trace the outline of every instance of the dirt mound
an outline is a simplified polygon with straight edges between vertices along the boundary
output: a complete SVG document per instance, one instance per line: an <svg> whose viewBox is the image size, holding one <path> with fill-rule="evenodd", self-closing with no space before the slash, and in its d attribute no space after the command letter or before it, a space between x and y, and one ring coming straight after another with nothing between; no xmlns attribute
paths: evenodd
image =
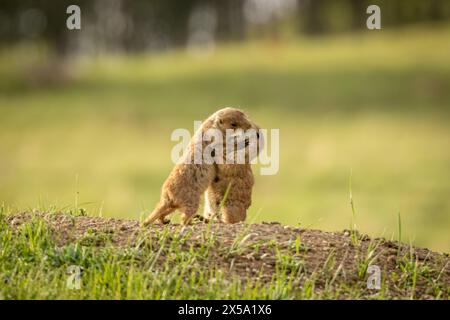
<svg viewBox="0 0 450 320"><path fill-rule="evenodd" d="M342 285L357 286L362 292L361 297L369 297L379 290L386 290L386 298L400 298L409 297L422 299L433 298L449 298L450 288L449 254L439 254L423 248L412 247L405 244L380 238L373 238L347 230L340 232L328 232L284 226L277 223L243 224L226 225L218 223L197 223L184 227L176 224L162 225L154 225L145 229L141 228L138 221L84 216L74 216L67 214L24 213L7 216L6 220L15 229L36 216L46 221L57 244L62 246L72 242L77 242L85 246L115 246L120 247L135 246L144 239L152 239L154 244L152 249L155 253L170 242L159 240L183 237L183 241L176 242L187 251L202 247L208 242L213 253L210 257L211 261L205 261L205 266L213 265L222 269L230 275L246 278L258 277L263 281L270 282L274 273L281 268L287 273L296 272L301 280L314 278L314 288L319 291L332 286L341 287ZM380 269L382 288L368 288L367 280L371 273L371 265ZM163 253L156 264L164 263Z"/></svg>

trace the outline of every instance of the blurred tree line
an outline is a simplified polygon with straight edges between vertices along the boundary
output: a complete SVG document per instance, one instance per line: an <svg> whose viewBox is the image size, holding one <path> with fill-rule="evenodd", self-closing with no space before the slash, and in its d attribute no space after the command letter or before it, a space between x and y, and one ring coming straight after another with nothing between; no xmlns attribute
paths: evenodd
<svg viewBox="0 0 450 320"><path fill-rule="evenodd" d="M450 19L450 1L444 0L285 0L115 0L0 0L0 45L4 46L23 41L42 41L49 44L58 53L63 55L69 52L128 51L158 50L182 46L207 48L217 41L239 41L254 37L272 37L276 39L285 33L316 36L333 33L365 29L367 16L366 9L370 4L377 4L381 7L382 28L394 27L412 23L441 21ZM67 30L66 25L67 14L65 9L72 4L77 4L81 9L81 30Z"/></svg>

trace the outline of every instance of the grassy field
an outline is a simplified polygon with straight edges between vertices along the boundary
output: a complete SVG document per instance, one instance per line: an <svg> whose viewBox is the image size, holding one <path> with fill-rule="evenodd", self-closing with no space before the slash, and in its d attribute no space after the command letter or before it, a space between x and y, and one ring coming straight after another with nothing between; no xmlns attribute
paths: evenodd
<svg viewBox="0 0 450 320"><path fill-rule="evenodd" d="M273 176L257 176L249 221L278 221L284 224L330 230L341 230L349 227L352 215L349 203L349 178L352 171L352 188L358 229L371 235L390 237L395 233L399 211L403 222L403 240L439 251L450 252L450 128L448 124L450 112L450 28L446 25L427 28L413 27L404 30L360 33L336 38L302 39L274 42L254 42L237 45L220 45L212 56L200 58L181 51L157 55L117 56L102 56L92 59L69 60L70 70L66 77L44 70L48 59L44 48L25 47L1 50L0 57L0 199L15 212L37 207L43 211L84 206L93 215L138 219L144 210L151 210L158 198L161 185L172 167L170 133L176 128L192 129L194 120L202 120L221 106L241 106L263 127L280 129L280 172Z"/></svg>
<svg viewBox="0 0 450 320"><path fill-rule="evenodd" d="M177 225L155 225L150 228L139 228L139 221L106 219L73 212L59 213L15 213L0 209L0 299L450 299L450 260L448 256L394 241L360 235L355 230L336 233L283 226L277 223L221 225L200 223L184 227ZM375 265L379 267L379 287L369 287L369 277L375 274L370 270Z"/></svg>

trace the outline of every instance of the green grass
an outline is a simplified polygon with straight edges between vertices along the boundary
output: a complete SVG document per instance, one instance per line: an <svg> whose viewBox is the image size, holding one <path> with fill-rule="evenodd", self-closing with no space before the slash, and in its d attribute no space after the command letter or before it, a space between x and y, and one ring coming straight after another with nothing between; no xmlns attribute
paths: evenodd
<svg viewBox="0 0 450 320"><path fill-rule="evenodd" d="M283 267L276 273L270 283L264 286L255 278L244 282L240 279L227 277L221 270L216 269L213 265L209 268L199 267L202 261L211 258L212 247L206 244L203 248L192 248L187 252L180 250L181 243L186 241L187 233L181 233L170 237L166 229L159 233L159 243L153 243L145 237L145 231L140 235L140 239L134 247L119 248L111 246L97 247L90 242L86 243L84 238L78 242L59 247L53 242L51 233L42 219L35 218L30 222L22 225L16 234L1 220L0 236L1 244L0 259L1 263L0 276L2 283L0 290L0 298L5 299L241 299L283 299L294 298L291 281L294 276ZM67 286L68 271L71 266L81 267L83 280L78 291ZM164 263L156 269L154 264L162 254L165 258ZM153 246L160 246L159 251L153 252ZM211 233L208 238L215 237Z"/></svg>
<svg viewBox="0 0 450 320"><path fill-rule="evenodd" d="M249 241L254 235L243 228L241 233L236 234L233 242L227 245L207 226L200 232L190 228L171 229L167 227L136 230L135 237L119 245L111 240L120 232L118 228L91 230L68 241L60 241L57 235L72 233L71 229L57 231L50 221L60 215L73 220L73 225L80 223L78 214L48 212L44 215L37 214L13 227L7 219L9 214L15 214L2 208L0 216L0 299L339 299L413 299L422 298L447 299L450 292L445 280L441 279L447 266L443 255L418 263L413 246L401 245L405 251L395 259L396 266L392 272L383 272L382 289L373 291L366 288L367 269L370 264L386 264L385 260L377 260L383 251L378 248L382 240L371 240L366 250L358 244L355 252L339 256L335 253L343 248L333 248L323 257L324 261L313 268L310 259L321 255L322 248L318 246L310 248L301 243L300 236L286 244L271 240L267 242ZM263 278L263 270L246 270L244 274L234 271L235 265L253 259L259 259L269 262L273 259L273 272L267 280ZM70 279L79 272L79 286ZM260 245L267 247L263 256L259 251ZM308 250L312 250L313 256L304 255ZM415 289L420 280L420 291ZM203 240L193 242L193 237ZM348 264L355 263L355 270Z"/></svg>
<svg viewBox="0 0 450 320"><path fill-rule="evenodd" d="M374 235L392 235L396 233L397 212L402 211L402 236L414 239L414 244L440 251L450 251L450 199L448 195L450 191L450 130L448 123L450 100L450 40L449 25L438 25L432 28L413 27L398 31L367 32L335 38L301 39L287 41L221 45L213 55L203 60L181 51L158 55L110 56L71 62L74 80L65 84L32 86L26 81L37 67L46 64L45 49L33 49L34 55L25 55L31 48L2 49L0 57L0 200L15 208L62 208L73 205L75 195L78 206L98 215L138 219L143 210L151 210L158 199L161 185L171 169L170 152L174 144L169 138L173 129L182 127L192 130L193 121L202 119L221 106L241 106L264 128L280 128L280 172L274 176L257 176L250 215L258 221L273 220L292 225L311 226L326 230L341 230L354 223L348 203L348 175L352 168L352 192L357 202L358 222L362 231Z"/></svg>

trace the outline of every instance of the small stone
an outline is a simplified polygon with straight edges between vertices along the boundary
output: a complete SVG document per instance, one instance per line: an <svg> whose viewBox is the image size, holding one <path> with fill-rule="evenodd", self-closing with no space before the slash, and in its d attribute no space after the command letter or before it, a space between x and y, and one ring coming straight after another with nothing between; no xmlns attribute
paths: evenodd
<svg viewBox="0 0 450 320"><path fill-rule="evenodd" d="M388 257L387 260L388 263L391 263L395 264L396 262L396 256L392 255Z"/></svg>

